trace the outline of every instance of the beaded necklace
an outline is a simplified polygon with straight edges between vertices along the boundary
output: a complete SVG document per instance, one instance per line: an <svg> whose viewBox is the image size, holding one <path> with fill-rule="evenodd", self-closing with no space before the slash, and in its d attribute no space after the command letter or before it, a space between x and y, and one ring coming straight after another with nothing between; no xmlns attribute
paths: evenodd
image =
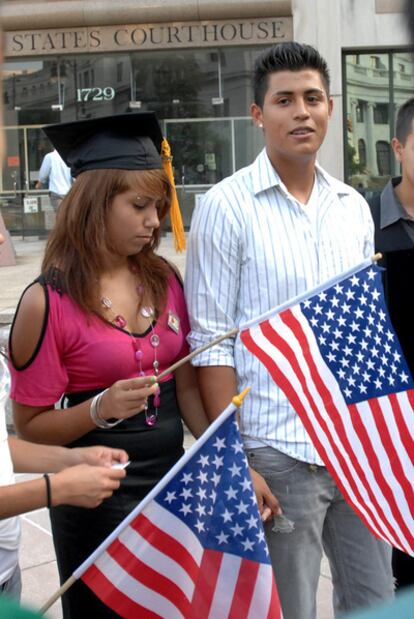
<svg viewBox="0 0 414 619"><path fill-rule="evenodd" d="M131 337L135 359L138 365L138 376L142 377L146 375L143 369L143 363L144 353L141 347L140 338L135 337L132 333L126 330L127 321L121 314L117 314L114 319L108 321L128 333ZM154 331L153 320L155 312L151 306L143 306L140 311L141 315L148 320L151 331L151 335L149 341L153 349L153 360L152 364L155 377L159 372L159 364L157 356L157 350L160 344L160 338ZM147 399L145 406L145 424L151 427L156 424L158 417L158 410L160 406L160 389L159 385L152 399L152 406L151 410ZM113 302L108 296L101 296L101 304L105 310L112 311ZM137 287L137 294L141 297L144 291L141 285Z"/></svg>

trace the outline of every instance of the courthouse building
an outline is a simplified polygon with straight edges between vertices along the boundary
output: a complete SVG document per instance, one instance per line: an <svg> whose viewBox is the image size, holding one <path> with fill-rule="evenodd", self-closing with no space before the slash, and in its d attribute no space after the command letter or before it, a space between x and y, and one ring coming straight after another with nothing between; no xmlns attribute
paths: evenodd
<svg viewBox="0 0 414 619"><path fill-rule="evenodd" d="M251 122L248 110L252 99L251 73L255 59L264 48L277 42L294 40L315 45L330 63L335 111L319 160L328 171L367 192L378 191L396 171L390 148L397 108L414 92L414 69L403 12L404 0L152 0L5 0L2 12L5 60L3 70L4 109L7 138L7 152L0 181L0 209L9 231L16 234L40 234L52 224L48 191L35 189L40 163L51 147L40 128L45 124L141 110L156 110L173 149L175 175L186 226L198 198L214 183L252 161L263 145L262 133Z"/></svg>

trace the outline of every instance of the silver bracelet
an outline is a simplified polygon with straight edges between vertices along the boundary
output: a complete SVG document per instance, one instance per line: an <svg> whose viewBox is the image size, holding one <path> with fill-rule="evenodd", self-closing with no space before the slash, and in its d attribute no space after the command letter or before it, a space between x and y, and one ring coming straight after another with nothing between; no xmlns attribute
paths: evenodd
<svg viewBox="0 0 414 619"><path fill-rule="evenodd" d="M93 397L90 407L90 416L94 424L98 427L102 429L109 429L119 424L123 419L116 420L115 422L109 422L103 418L99 414L99 404L102 397L108 389L104 390Z"/></svg>

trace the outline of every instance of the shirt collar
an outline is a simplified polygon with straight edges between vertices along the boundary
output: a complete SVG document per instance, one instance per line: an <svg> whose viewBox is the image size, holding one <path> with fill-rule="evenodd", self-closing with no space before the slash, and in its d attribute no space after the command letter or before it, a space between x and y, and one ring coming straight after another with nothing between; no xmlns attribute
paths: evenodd
<svg viewBox="0 0 414 619"><path fill-rule="evenodd" d="M270 161L265 148L259 154L253 164L253 170L252 181L254 194L256 195L273 187L280 187L284 192L288 191ZM315 165L319 180L322 180L322 183L327 185L331 190L339 195L348 195L354 190L331 176L317 163Z"/></svg>
<svg viewBox="0 0 414 619"><path fill-rule="evenodd" d="M380 201L380 228L382 229L391 225L401 219L410 220L397 195L394 189L401 181L401 177L395 177L388 182L381 194Z"/></svg>

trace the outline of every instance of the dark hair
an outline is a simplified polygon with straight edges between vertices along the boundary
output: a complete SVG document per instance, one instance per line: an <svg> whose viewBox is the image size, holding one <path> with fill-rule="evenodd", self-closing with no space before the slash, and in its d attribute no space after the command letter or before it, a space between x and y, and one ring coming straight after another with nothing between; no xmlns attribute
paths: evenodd
<svg viewBox="0 0 414 619"><path fill-rule="evenodd" d="M410 98L400 107L397 115L396 126L396 136L399 141L404 144L408 136L413 130L412 122L414 118L414 98Z"/></svg>
<svg viewBox="0 0 414 619"><path fill-rule="evenodd" d="M306 69L311 69L319 71L328 95L329 94L330 82L329 70L326 62L315 48L309 45L292 42L287 43L280 43L264 51L256 60L254 67L253 81L254 95L254 102L262 108L268 84L268 75L274 73L282 71L300 71Z"/></svg>

